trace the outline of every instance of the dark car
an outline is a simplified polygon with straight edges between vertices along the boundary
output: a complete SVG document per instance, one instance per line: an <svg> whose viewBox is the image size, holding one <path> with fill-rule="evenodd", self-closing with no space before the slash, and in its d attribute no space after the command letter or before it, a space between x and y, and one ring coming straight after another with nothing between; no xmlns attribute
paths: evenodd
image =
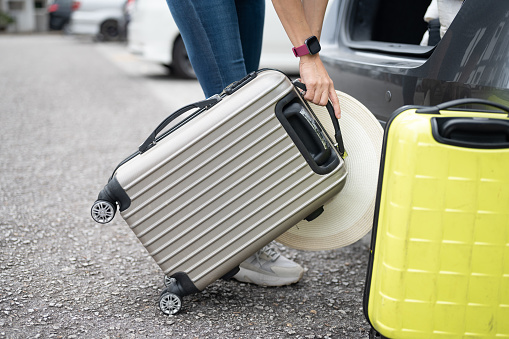
<svg viewBox="0 0 509 339"><path fill-rule="evenodd" d="M465 0L442 39L434 46L421 46L420 42L429 25L422 19L431 0L335 0L328 12L324 25L321 41L322 47L321 57L337 89L353 96L366 106L382 122L386 122L393 111L404 105L435 105L449 100L470 97L490 100L509 105L509 0Z"/></svg>
<svg viewBox="0 0 509 339"><path fill-rule="evenodd" d="M49 30L64 30L67 24L69 24L72 11L76 8L78 2L71 0L54 0L48 5L47 9L49 17Z"/></svg>

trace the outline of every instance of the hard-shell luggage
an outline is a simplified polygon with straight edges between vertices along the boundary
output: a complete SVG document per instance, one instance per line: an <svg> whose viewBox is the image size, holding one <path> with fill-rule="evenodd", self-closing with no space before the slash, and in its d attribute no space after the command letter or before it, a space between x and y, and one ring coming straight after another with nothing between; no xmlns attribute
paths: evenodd
<svg viewBox="0 0 509 339"><path fill-rule="evenodd" d="M432 107L404 107L393 114L385 129L369 264L364 297L364 313L372 328L371 337L402 338L462 338L509 337L509 109L499 104L477 99L460 99ZM485 110L480 112L478 104L482 104ZM459 108L467 104L469 109Z"/></svg>
<svg viewBox="0 0 509 339"><path fill-rule="evenodd" d="M237 271L240 263L303 219L319 217L322 206L343 188L347 174L342 157L342 142L339 126L329 102L328 108L335 127L335 141L331 140L296 87L303 84L292 83L287 76L277 70L264 70L249 74L246 78L229 86L219 95L185 107L166 118L133 155L120 164L92 207L92 215L96 221L104 223L112 219L118 203L121 215L169 279L167 286L160 299L160 308L168 315L179 311L183 296L203 290L209 284L222 277L232 277ZM186 116L179 124L171 123L185 112ZM186 113L194 107L199 110Z"/></svg>

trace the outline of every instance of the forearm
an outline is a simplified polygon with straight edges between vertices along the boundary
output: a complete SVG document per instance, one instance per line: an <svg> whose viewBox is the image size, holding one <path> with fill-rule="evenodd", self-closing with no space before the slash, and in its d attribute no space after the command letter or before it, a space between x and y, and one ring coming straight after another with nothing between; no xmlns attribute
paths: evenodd
<svg viewBox="0 0 509 339"><path fill-rule="evenodd" d="M312 34L320 39L321 33L324 17L328 2L328 0L303 0L302 3L305 14L306 20L310 28Z"/></svg>
<svg viewBox="0 0 509 339"><path fill-rule="evenodd" d="M307 38L313 35L313 33L307 21L307 18L304 10L304 6L301 0L272 0L274 7L281 22L291 42L295 46L301 46Z"/></svg>
<svg viewBox="0 0 509 339"><path fill-rule="evenodd" d="M320 37L324 15L327 6L328 0L272 0L275 9L286 32L290 40L294 46L301 46L304 40L313 35Z"/></svg>

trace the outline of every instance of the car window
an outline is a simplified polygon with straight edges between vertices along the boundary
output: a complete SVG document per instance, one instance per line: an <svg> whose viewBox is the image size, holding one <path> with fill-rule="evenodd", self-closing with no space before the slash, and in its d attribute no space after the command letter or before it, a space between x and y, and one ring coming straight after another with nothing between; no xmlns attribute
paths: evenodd
<svg viewBox="0 0 509 339"><path fill-rule="evenodd" d="M420 42L428 28L428 23L424 21L424 15L432 0L352 0L347 10L349 19L346 26L347 34L347 41L352 48L383 51L386 52L399 54L428 55L434 46L420 46Z"/></svg>

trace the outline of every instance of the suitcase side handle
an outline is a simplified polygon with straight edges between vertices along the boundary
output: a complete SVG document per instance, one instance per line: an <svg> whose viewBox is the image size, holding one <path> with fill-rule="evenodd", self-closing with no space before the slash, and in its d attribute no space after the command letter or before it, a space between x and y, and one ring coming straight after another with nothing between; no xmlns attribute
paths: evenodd
<svg viewBox="0 0 509 339"><path fill-rule="evenodd" d="M330 173L340 165L341 156L335 144L314 114L310 107L297 90L293 90L277 102L274 111L275 115L297 148L312 170L319 175L325 175Z"/></svg>
<svg viewBox="0 0 509 339"><path fill-rule="evenodd" d="M318 166L324 165L329 159L331 155L331 150L319 128L300 103L294 102L283 109L283 114L303 143L313 159Z"/></svg>
<svg viewBox="0 0 509 339"><path fill-rule="evenodd" d="M330 100L328 100L328 102L326 106L328 112L331 118L335 133L334 137L341 157L344 158L345 156L345 149L344 145L341 131L338 120L335 116L334 110L332 104ZM302 90L302 91L306 91L306 85L297 80L293 82L294 86Z"/></svg>
<svg viewBox="0 0 509 339"><path fill-rule="evenodd" d="M196 108L203 109L215 104L221 100L220 96L216 94L208 99L191 104L183 107L173 113L160 123L159 125L141 145L138 150L143 153L155 144L156 138L159 133L173 121L178 117L190 110Z"/></svg>
<svg viewBox="0 0 509 339"><path fill-rule="evenodd" d="M508 114L509 119L509 107L503 105L498 103L482 99L470 98L466 98L462 99L459 99L446 102L434 106L416 109L416 113L429 114L440 114L440 110L444 110L449 109L455 107L467 105L472 104L478 104L487 106L497 108L503 111Z"/></svg>

